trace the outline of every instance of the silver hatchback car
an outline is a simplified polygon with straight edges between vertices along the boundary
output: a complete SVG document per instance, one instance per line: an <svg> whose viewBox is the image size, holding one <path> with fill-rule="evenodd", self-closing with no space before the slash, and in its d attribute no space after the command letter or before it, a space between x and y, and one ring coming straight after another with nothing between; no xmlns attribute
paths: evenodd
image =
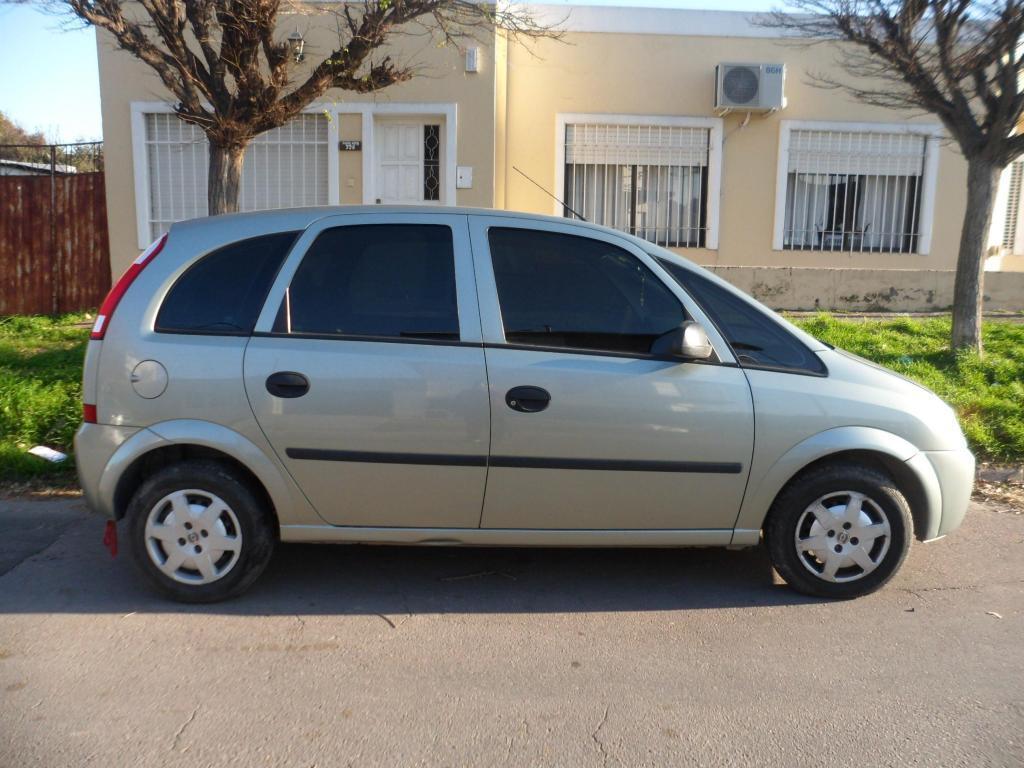
<svg viewBox="0 0 1024 768"><path fill-rule="evenodd" d="M912 539L940 538L961 524L971 491L975 464L952 410L931 392L889 371L820 343L720 279L673 253L617 231L564 219L482 210L377 207L296 210L216 217L176 224L135 261L106 298L91 336L84 371L84 422L75 439L80 479L90 506L116 522L142 575L163 594L182 601L214 601L240 594L260 575L278 541L496 546L755 546L764 538L776 570L795 590L819 596L848 599L878 589L901 567Z"/></svg>

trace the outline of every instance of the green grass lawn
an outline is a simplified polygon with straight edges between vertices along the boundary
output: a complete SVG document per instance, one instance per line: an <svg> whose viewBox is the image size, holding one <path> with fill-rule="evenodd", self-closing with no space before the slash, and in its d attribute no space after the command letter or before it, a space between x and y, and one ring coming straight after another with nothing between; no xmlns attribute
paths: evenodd
<svg viewBox="0 0 1024 768"><path fill-rule="evenodd" d="M86 314L73 314L56 317L20 316L0 318L0 481L6 484L37 481L64 484L72 480L74 467L72 459L56 466L26 452L35 445L44 445L69 453L74 432L81 420L81 386L82 364L89 331Z"/></svg>
<svg viewBox="0 0 1024 768"><path fill-rule="evenodd" d="M928 386L955 407L973 449L981 460L1001 462L1024 461L1024 324L993 321L984 325L985 356L980 359L974 354L953 355L949 350L950 319L895 319L860 322L824 314L796 320L797 324L820 339L883 364ZM56 466L26 453L30 447L41 444L68 452L81 416L81 369L91 318L83 313L54 317L0 317L0 482L5 484L31 482L64 484L73 480L73 459Z"/></svg>

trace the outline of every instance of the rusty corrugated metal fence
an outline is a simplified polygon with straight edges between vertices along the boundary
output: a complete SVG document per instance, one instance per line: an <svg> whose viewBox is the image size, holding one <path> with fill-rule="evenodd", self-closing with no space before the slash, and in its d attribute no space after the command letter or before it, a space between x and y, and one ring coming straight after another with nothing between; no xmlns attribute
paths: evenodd
<svg viewBox="0 0 1024 768"><path fill-rule="evenodd" d="M102 152L93 145L53 145L45 147L15 147L0 145L0 315L19 314L47 314L77 311L97 307L111 284ZM83 148L91 152L83 158Z"/></svg>

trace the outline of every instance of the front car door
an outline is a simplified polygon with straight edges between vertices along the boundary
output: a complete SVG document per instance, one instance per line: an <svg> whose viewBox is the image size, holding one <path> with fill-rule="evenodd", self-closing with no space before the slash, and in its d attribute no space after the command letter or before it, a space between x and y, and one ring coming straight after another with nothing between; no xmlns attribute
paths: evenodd
<svg viewBox="0 0 1024 768"><path fill-rule="evenodd" d="M256 417L276 453L321 516L335 525L401 527L478 527L484 490L490 413L466 217L452 214L338 214L318 221L301 236L277 277L245 355L245 386Z"/></svg>
<svg viewBox="0 0 1024 768"><path fill-rule="evenodd" d="M725 343L696 306L655 261L624 237L573 225L497 216L470 216L489 382L493 432L482 527L590 530L703 529L727 542L741 503L753 448L753 410L748 382ZM706 327L718 354L714 362L685 362L651 354L651 342L686 319L696 319Z"/></svg>

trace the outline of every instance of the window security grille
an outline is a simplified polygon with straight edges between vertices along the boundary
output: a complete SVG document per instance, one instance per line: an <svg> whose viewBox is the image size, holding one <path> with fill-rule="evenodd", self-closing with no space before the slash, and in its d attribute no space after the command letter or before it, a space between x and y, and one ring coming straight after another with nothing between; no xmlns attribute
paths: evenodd
<svg viewBox="0 0 1024 768"><path fill-rule="evenodd" d="M1015 253L1020 209L1022 180L1024 182L1024 161L1016 161L1011 164L1010 174L1009 191L1001 244L1004 249L1011 253Z"/></svg>
<svg viewBox="0 0 1024 768"><path fill-rule="evenodd" d="M853 131L795 130L790 134L784 238L784 248L817 251L865 251L895 253L916 253L920 232L922 176L926 149L926 137L920 134Z"/></svg>
<svg viewBox="0 0 1024 768"><path fill-rule="evenodd" d="M245 154L240 189L239 210L249 211L328 204L328 120L323 114L303 114L281 127L262 134L252 141ZM150 203L149 218L151 237L155 239L177 221L207 215L208 144L201 130L170 113L151 113L145 115L147 159Z"/></svg>
<svg viewBox="0 0 1024 768"><path fill-rule="evenodd" d="M703 247L706 238L707 184L709 133L707 128L644 125L568 124L565 136L565 216L572 217L574 211L590 222L613 227L668 247Z"/></svg>
<svg viewBox="0 0 1024 768"><path fill-rule="evenodd" d="M440 201L440 125L428 124L423 126L424 132L423 180L423 200L428 201Z"/></svg>

